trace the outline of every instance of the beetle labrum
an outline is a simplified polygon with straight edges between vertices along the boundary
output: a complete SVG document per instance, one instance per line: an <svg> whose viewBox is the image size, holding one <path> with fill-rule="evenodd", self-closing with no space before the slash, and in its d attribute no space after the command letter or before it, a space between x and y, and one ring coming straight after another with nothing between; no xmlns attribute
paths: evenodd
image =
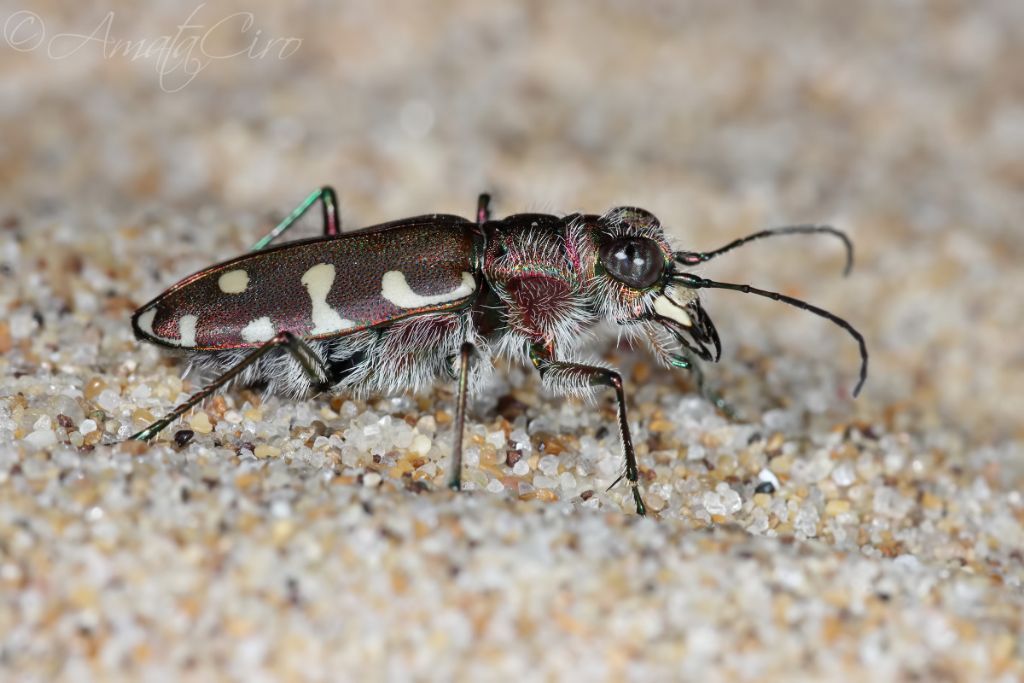
<svg viewBox="0 0 1024 683"><path fill-rule="evenodd" d="M850 333L860 346L861 366L855 397L866 379L868 356L863 336L843 319L799 299L746 285L717 282L685 270L756 239L785 234L827 233L840 238L847 248L847 272L852 264L852 246L846 235L828 226L793 226L758 232L709 252L672 251L657 218L643 209L621 206L601 215L516 214L500 220L491 219L488 194L479 197L475 220L440 213L404 219L352 232L341 232L335 191L325 186L312 194L246 254L190 275L136 311L131 321L137 338L189 353L192 364L217 374L211 382L165 416L131 437L146 441L228 382L265 383L268 391L297 397L328 389L357 396L420 389L445 376L458 382L449 486L460 489L466 399L492 367L492 356L501 355L533 364L547 389L576 396L611 387L615 393L624 467L623 475L630 487L638 514L645 515L621 376L612 368L580 362L576 349L586 330L601 320L621 325L626 334L645 338L658 361L669 367L696 369L695 358L716 362L722 353L719 337L695 290L706 288L732 289L784 302L828 319ZM323 236L269 247L319 200L323 214Z"/></svg>

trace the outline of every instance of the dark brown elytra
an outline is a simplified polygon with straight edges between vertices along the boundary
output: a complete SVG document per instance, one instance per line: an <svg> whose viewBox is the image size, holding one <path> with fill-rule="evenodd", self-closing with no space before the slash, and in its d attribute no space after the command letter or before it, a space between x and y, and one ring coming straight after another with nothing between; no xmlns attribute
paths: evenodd
<svg viewBox="0 0 1024 683"><path fill-rule="evenodd" d="M656 359L666 366L697 370L698 386L705 389L696 359L717 361L722 353L719 335L696 293L703 288L732 289L781 301L825 318L849 331L859 345L862 365L854 396L866 380L868 356L863 337L846 320L798 299L747 285L713 281L685 271L753 240L776 235L824 233L839 237L847 248L847 273L852 263L852 246L846 235L828 226L792 226L758 232L710 252L673 251L656 217L641 208L620 207L603 214L517 214L498 220L491 219L488 194L479 196L475 221L441 213L400 220L348 233L341 232L335 191L326 186L314 192L245 255L214 265L182 280L139 309L131 319L137 338L188 352L193 363L217 373L212 382L132 438L147 441L208 396L233 381L266 383L270 389L299 396L329 390L357 395L418 389L441 379L455 379L458 389L449 484L461 489L461 459L467 394L478 387L499 354L533 364L547 389L564 394L586 394L606 388L614 390L624 465L622 476L629 484L638 515L647 511L639 490L639 471L630 435L622 377L614 369L580 361L576 349L588 328L603 320L617 324L629 335L646 338ZM323 236L269 247L319 200L323 210Z"/></svg>

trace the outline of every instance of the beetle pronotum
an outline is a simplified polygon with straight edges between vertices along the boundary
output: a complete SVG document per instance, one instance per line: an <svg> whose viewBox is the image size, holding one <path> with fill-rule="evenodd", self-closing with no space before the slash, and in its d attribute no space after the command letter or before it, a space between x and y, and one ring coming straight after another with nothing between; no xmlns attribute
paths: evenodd
<svg viewBox="0 0 1024 683"><path fill-rule="evenodd" d="M710 252L672 251L657 218L640 208L620 207L601 215L519 214L493 221L486 193L479 197L475 221L440 213L405 219L342 234L334 190L325 186L312 194L246 254L190 275L139 309L131 319L137 338L190 353L192 363L217 373L215 380L132 438L146 441L228 382L266 383L268 391L300 396L327 389L359 396L423 388L442 376L457 380L458 388L449 484L459 490L466 398L491 368L494 354L532 363L548 390L584 395L603 388L614 389L625 468L621 477L629 483L638 514L645 515L621 375L613 369L580 361L574 353L586 329L603 320L622 325L627 334L646 337L656 358L666 366L696 370L695 358L716 362L722 353L718 333L696 294L703 288L732 289L784 302L833 321L856 339L861 355L860 378L853 392L856 397L867 376L868 355L862 335L845 320L801 300L751 286L714 281L685 271L753 240L785 234L827 233L841 238L847 250L846 272L852 265L852 245L844 233L827 226L793 226L755 233ZM319 200L323 210L323 236L270 246Z"/></svg>

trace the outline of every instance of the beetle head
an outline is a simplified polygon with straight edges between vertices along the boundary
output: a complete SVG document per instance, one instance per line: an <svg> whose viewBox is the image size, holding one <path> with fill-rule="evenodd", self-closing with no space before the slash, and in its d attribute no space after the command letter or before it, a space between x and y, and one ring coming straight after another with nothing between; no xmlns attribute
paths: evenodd
<svg viewBox="0 0 1024 683"><path fill-rule="evenodd" d="M867 377L868 353L863 336L845 320L825 310L797 298L747 285L713 281L686 270L750 242L771 236L822 233L839 238L845 244L847 255L844 274L849 272L853 261L853 248L848 236L831 226L799 225L761 231L736 240L718 249L707 252L671 251L657 218L643 209L624 207L612 210L598 219L598 228L595 238L597 253L595 272L598 311L606 318L625 326L628 331L639 329L645 332L656 355L666 364L678 367L691 367L691 362L681 350L705 360L716 361L720 358L721 346L716 329L699 302L696 290L710 288L727 289L769 298L801 309L828 320L846 330L858 343L861 359L860 375L852 395L858 394Z"/></svg>
<svg viewBox="0 0 1024 683"><path fill-rule="evenodd" d="M626 327L627 332L644 331L658 356L667 364L688 366L688 361L677 353L679 349L684 349L705 360L717 361L721 353L720 341L713 323L701 305L696 291L673 282L677 261L657 218L645 210L633 207L620 207L610 211L598 220L599 229L596 234L597 260L595 271L598 308L604 317Z"/></svg>

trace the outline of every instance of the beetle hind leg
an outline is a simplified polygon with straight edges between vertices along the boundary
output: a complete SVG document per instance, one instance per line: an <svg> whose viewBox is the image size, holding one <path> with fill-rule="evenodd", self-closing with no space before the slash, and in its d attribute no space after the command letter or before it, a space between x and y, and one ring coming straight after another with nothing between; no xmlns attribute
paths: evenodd
<svg viewBox="0 0 1024 683"><path fill-rule="evenodd" d="M473 344L467 341L461 345L459 356L459 370L455 420L449 482L449 488L456 491L461 490L461 479L462 457L467 396L469 383L470 365L475 348Z"/></svg>
<svg viewBox="0 0 1024 683"><path fill-rule="evenodd" d="M317 385L329 381L330 372L318 356L307 344L290 332L285 331L279 333L262 345L256 348L234 365L163 417L128 438L132 440L148 441L186 412L255 365L273 351L283 346Z"/></svg>
<svg viewBox="0 0 1024 683"><path fill-rule="evenodd" d="M322 204L323 226L323 236L333 236L341 233L341 223L338 211L338 202L335 190L329 186L324 186L309 194L292 212L268 233L251 247L250 251L259 251L268 246L288 230L319 200Z"/></svg>

